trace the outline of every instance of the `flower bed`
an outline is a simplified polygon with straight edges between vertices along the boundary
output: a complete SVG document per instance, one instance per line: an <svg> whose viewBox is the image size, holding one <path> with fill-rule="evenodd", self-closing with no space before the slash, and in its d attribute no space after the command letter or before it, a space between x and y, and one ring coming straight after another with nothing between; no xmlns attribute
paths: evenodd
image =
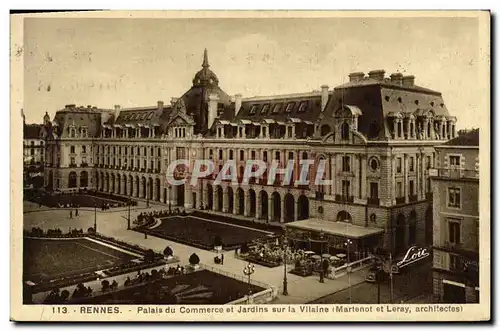
<svg viewBox="0 0 500 331"><path fill-rule="evenodd" d="M249 255L245 257L243 257L246 261L264 266L269 267L271 268L280 266L282 264L281 261L271 261L263 259L257 256L253 256Z"/></svg>

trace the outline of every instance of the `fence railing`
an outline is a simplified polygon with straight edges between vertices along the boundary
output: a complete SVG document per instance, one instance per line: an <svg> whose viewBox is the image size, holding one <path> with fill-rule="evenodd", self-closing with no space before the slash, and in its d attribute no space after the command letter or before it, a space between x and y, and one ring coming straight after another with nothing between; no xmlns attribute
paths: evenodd
<svg viewBox="0 0 500 331"><path fill-rule="evenodd" d="M372 257L370 256L353 262L347 263L337 268L331 268L332 272L327 275L327 278L330 278L335 279L345 275L349 272L352 272L359 270L371 265L372 263ZM348 270L349 266L351 270L349 271Z"/></svg>
<svg viewBox="0 0 500 331"><path fill-rule="evenodd" d="M203 269L222 275L238 280L245 283L248 283L248 276L233 274L235 273L226 272L226 271L203 264L200 263L199 266ZM268 288L270 288L270 285L259 281L257 281L254 279L250 278L250 284L253 285L267 289Z"/></svg>

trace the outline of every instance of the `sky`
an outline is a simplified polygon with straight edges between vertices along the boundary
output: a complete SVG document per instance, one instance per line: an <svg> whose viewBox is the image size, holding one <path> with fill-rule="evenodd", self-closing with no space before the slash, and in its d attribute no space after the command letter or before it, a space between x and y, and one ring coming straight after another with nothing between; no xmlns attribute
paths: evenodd
<svg viewBox="0 0 500 331"><path fill-rule="evenodd" d="M241 93L244 97L290 93L298 93L319 90L321 85L326 84L332 88L347 81L349 72L385 69L387 75L396 72L416 76L415 83L441 92L451 115L457 116L459 128L479 127L489 111L484 89L480 87L478 63L479 59L478 20L474 18L337 18L220 18L190 19L64 18L27 18L24 22L24 112L28 123L40 123L46 111L52 117L67 104L112 108L116 105L131 107L155 105L159 99L169 103L171 98L180 96L191 87L194 74L201 68L204 48L208 49L210 68L218 75L221 88L230 95Z"/></svg>

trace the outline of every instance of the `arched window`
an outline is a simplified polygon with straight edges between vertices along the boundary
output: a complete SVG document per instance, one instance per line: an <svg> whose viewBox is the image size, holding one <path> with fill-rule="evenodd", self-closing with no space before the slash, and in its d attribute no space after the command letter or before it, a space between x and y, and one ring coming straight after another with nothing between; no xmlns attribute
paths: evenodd
<svg viewBox="0 0 500 331"><path fill-rule="evenodd" d="M341 125L341 139L344 140L348 140L349 138L349 124L345 122Z"/></svg>

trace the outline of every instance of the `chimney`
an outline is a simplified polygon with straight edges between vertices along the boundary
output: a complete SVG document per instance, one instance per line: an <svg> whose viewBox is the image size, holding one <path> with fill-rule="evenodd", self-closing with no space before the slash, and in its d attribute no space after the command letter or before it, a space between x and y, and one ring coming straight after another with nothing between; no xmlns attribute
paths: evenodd
<svg viewBox="0 0 500 331"><path fill-rule="evenodd" d="M159 101L158 100L157 105L158 110L162 111L164 107L164 103L163 101Z"/></svg>
<svg viewBox="0 0 500 331"><path fill-rule="evenodd" d="M362 72L355 72L350 74L349 75L349 81L352 82L357 82L361 81L364 77L364 73Z"/></svg>
<svg viewBox="0 0 500 331"><path fill-rule="evenodd" d="M329 90L328 92L329 86L327 85L322 85L321 88L321 111L324 111L326 107L328 100L329 94Z"/></svg>
<svg viewBox="0 0 500 331"><path fill-rule="evenodd" d="M171 101L171 106L173 107L178 100L178 98L174 97L172 97L170 103Z"/></svg>
<svg viewBox="0 0 500 331"><path fill-rule="evenodd" d="M408 87L412 87L414 84L415 80L415 76L411 75L409 76L403 76L402 78L402 82L403 86Z"/></svg>
<svg viewBox="0 0 500 331"><path fill-rule="evenodd" d="M119 114L121 107L120 105L115 105L114 107L114 111L115 121L116 119L119 115Z"/></svg>
<svg viewBox="0 0 500 331"><path fill-rule="evenodd" d="M394 73L390 75L391 81L393 84L398 85L402 85L402 83L403 75L400 73Z"/></svg>
<svg viewBox="0 0 500 331"><path fill-rule="evenodd" d="M235 94L235 116L236 116L241 108L242 102L242 94Z"/></svg>
<svg viewBox="0 0 500 331"><path fill-rule="evenodd" d="M210 129L218 115L218 104L219 98L217 94L210 94L208 100L209 98L208 105L208 119L207 128Z"/></svg>
<svg viewBox="0 0 500 331"><path fill-rule="evenodd" d="M368 73L369 77L378 81L383 81L385 73L385 71L383 70L373 70Z"/></svg>

